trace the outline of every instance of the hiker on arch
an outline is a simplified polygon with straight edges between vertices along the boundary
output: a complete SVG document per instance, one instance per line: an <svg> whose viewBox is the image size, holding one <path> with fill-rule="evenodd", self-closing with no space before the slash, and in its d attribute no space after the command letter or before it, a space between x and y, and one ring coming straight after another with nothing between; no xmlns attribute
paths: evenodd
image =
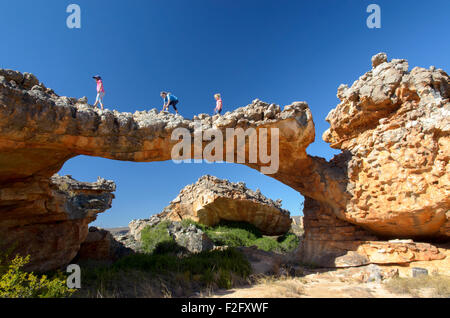
<svg viewBox="0 0 450 318"><path fill-rule="evenodd" d="M98 107L99 102L102 110L104 109L103 102L103 98L105 94L105 92L102 79L101 76L97 75L92 77L94 78L97 84L97 95L95 103L93 106L94 106L94 108Z"/></svg>
<svg viewBox="0 0 450 318"><path fill-rule="evenodd" d="M179 102L177 97L173 95L169 92L164 92L164 91L160 93L160 96L164 99L164 103L163 108L161 112L163 112L167 109L168 112L169 110L169 106L172 106L177 114L178 114L178 110L177 110L176 106L178 103Z"/></svg>

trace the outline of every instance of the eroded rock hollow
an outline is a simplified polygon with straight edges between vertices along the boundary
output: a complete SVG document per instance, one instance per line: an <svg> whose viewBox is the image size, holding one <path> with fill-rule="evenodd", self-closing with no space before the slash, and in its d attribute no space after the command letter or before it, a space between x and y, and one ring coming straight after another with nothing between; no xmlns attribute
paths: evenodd
<svg viewBox="0 0 450 318"><path fill-rule="evenodd" d="M172 148L179 142L170 138L175 128L186 128L193 137L198 133L199 122L203 131L218 132L225 136L227 128L255 128L249 135L259 138L266 127L269 141L272 137L270 128L279 128L279 168L271 176L305 195L304 223L305 237L300 257L305 261L324 266L348 266L372 263L399 263L443 258L442 254L433 245L405 240L388 242L389 238L412 239L419 241L449 240L450 232L449 168L450 88L448 75L443 70L415 68L409 72L407 60L388 60L384 53L374 57L372 70L363 75L350 87L341 85L337 91L341 102L327 117L330 127L323 137L332 147L343 151L329 162L324 159L307 155L306 148L315 139L314 124L306 102L296 102L283 108L256 100L251 104L220 116L199 115L191 121L177 115L161 114L155 110L132 113L94 110L85 100L58 96L30 74L0 69L0 241L17 245L17 251L31 255L31 268L50 269L69 263L87 234L87 224L110 205L114 189L113 182L101 181L96 186L85 183L69 189L52 178L67 160L78 155L95 156L118 160L147 162L170 160ZM237 158L236 147L224 151L222 159ZM258 160L245 165L259 170L268 164ZM89 207L83 214L71 205L79 201ZM193 144L189 157L201 159L201 154ZM248 159L250 146L247 140L244 153ZM224 150L231 140L224 138ZM203 149L209 144L204 141L199 145Z"/></svg>

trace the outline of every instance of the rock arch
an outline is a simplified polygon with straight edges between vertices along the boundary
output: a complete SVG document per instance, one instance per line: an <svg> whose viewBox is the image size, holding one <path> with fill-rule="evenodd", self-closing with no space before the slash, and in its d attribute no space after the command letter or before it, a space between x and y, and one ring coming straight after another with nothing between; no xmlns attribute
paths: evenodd
<svg viewBox="0 0 450 318"><path fill-rule="evenodd" d="M101 179L96 184L78 183L70 178L53 176L67 160L78 155L97 156L117 160L148 162L169 160L175 141L171 140L172 130L182 127L194 133L196 120L206 129L253 128L259 136L261 128L279 128L280 170L271 176L305 195L305 239L300 257L305 261L325 266L348 266L372 263L390 263L443 258L442 254L430 244L421 243L381 241L388 238L450 239L449 165L449 105L450 88L448 75L443 70L416 68L409 72L406 60L388 60L382 53L374 57L372 70L363 75L350 87L341 85L337 91L341 102L327 117L330 127L323 137L332 147L344 151L330 161L307 155L306 148L315 139L314 124L308 105L303 101L281 108L258 100L221 117L213 117L203 114L191 120L169 114L160 114L156 111L129 113L95 110L83 99L60 97L30 74L0 69L0 216L1 242L7 245L16 244L18 252L32 254L31 268L41 270L53 268L70 262L87 234L87 224L110 206L114 189L113 183ZM263 163L245 164L259 170Z"/></svg>

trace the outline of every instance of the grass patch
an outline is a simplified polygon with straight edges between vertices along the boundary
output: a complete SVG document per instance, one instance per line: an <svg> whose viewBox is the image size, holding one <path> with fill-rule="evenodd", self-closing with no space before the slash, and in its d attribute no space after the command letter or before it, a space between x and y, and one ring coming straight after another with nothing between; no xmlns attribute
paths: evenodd
<svg viewBox="0 0 450 318"><path fill-rule="evenodd" d="M263 236L260 230L251 224L244 222L222 222L218 225L213 227L209 227L202 225L190 220L183 220L182 223L185 226L194 225L204 231L209 238L213 241L215 245L220 246L239 247L243 246L245 247L256 246L260 249L265 251L284 252L292 252L299 244L300 240L295 234L290 232L278 238Z"/></svg>
<svg viewBox="0 0 450 318"><path fill-rule="evenodd" d="M266 251L281 252L291 252L299 245L300 239L294 233L289 232L282 236L277 237L271 237L263 236L260 230L253 225L245 222L240 222L222 221L219 225L212 227L205 226L189 219L185 219L180 222L182 227L187 228L192 225L202 230L213 242L216 246L241 247L245 247L256 246L260 249ZM180 247L178 247L174 240L168 233L167 229L170 224L170 221L164 221L153 227L146 227L141 233L142 248L145 253L155 253L162 254L170 251L175 252L180 251Z"/></svg>
<svg viewBox="0 0 450 318"><path fill-rule="evenodd" d="M89 268L85 268L82 272L82 282L88 286L81 292L80 296L95 297L182 297L191 296L195 291L219 288L230 288L245 281L251 272L251 267L243 254L231 248L223 251L204 252L183 257L178 257L172 254L134 254L121 259L112 265L97 266Z"/></svg>
<svg viewBox="0 0 450 318"><path fill-rule="evenodd" d="M152 253L156 251L162 253L169 247L175 248L176 244L174 240L170 235L168 231L168 226L170 225L170 221L164 221L152 227L148 226L144 228L141 232L141 243L142 249L144 253Z"/></svg>
<svg viewBox="0 0 450 318"><path fill-rule="evenodd" d="M386 288L390 291L394 293L403 294L409 294L415 297L420 297L421 293L425 291L431 292L431 297L439 297L450 298L450 276L436 275L430 276L422 275L424 276L403 278L399 277L391 279L390 281L386 282Z"/></svg>

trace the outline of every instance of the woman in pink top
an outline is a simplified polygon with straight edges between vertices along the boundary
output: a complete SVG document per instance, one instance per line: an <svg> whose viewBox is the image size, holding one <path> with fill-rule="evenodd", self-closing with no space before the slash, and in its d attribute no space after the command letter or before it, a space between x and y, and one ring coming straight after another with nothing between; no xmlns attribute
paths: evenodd
<svg viewBox="0 0 450 318"><path fill-rule="evenodd" d="M103 104L103 98L105 94L105 91L103 85L102 78L99 76L97 75L93 77L96 81L97 85L97 95L95 104L92 106L97 107L98 103L100 103L102 111L104 109Z"/></svg>
<svg viewBox="0 0 450 318"><path fill-rule="evenodd" d="M223 107L222 102L221 95L219 94L215 94L214 96L216 100L216 107L214 112L215 114L219 114L219 116L222 110L222 105Z"/></svg>

